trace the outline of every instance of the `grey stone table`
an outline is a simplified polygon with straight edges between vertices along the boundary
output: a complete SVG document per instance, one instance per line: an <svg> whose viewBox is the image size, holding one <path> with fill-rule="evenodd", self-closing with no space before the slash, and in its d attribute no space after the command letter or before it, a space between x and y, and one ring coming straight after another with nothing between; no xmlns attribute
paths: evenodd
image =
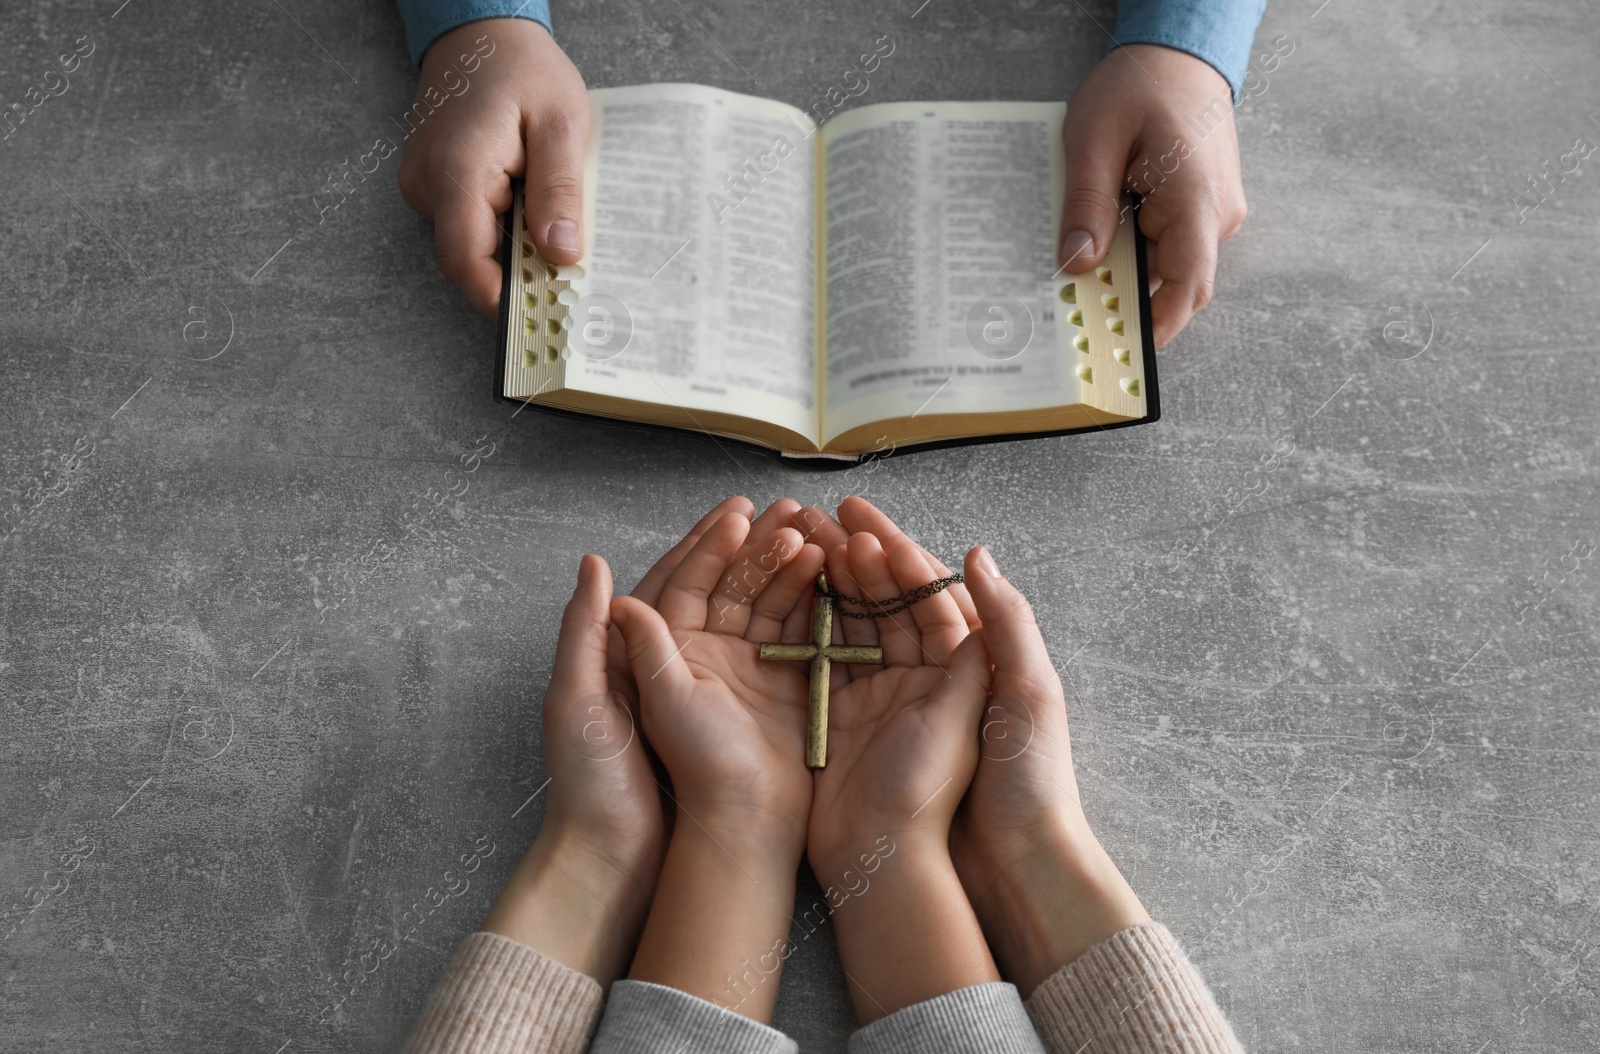
<svg viewBox="0 0 1600 1054"><path fill-rule="evenodd" d="M397 16L387 4L71 2L12 5L0 18L0 106L22 101L60 53L94 48L0 148L0 377L0 614L0 1026L0 1049L310 1051L393 1049L458 938L472 930L540 821L539 705L560 612L582 552L604 553L626 586L701 512L728 493L828 502L864 491L948 560L982 540L1033 598L1068 689L1081 785L1092 820L1153 913L1186 942L1250 1049L1482 1052L1596 1050L1597 820L1595 493L1598 158L1528 189L1543 164L1600 135L1599 10L1513 0L1451 5L1305 0L1275 4L1257 40L1295 44L1238 112L1252 217L1224 250L1216 301L1162 356L1164 420L1109 434L920 454L841 474L813 474L692 437L664 438L511 410L490 398L494 332L435 271L430 233L393 188L394 159L321 224L312 198L331 173L394 128L414 85ZM852 4L626 3L563 2L560 36L592 86L685 79L807 104L880 34L899 42L862 100L1062 98L1103 49L1112 3ZM810 1051L840 1049L852 1019L826 928L792 959L776 1021ZM368 976L360 958L480 835L497 846L475 880ZM494 446L462 495L436 510L430 496L482 437ZM1385 344L1374 304L1403 296L1417 335Z"/></svg>

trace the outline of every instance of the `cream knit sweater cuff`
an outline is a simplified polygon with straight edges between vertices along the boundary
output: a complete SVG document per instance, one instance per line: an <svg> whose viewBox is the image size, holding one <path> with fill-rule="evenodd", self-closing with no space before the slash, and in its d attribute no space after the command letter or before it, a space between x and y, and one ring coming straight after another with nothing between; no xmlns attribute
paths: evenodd
<svg viewBox="0 0 1600 1054"><path fill-rule="evenodd" d="M519 942L490 932L476 932L466 938L434 987L403 1049L404 1054L513 1054L536 1051L546 1054L579 1054L587 1048L602 1012L603 992L597 981Z"/></svg>
<svg viewBox="0 0 1600 1054"><path fill-rule="evenodd" d="M1152 921L1125 929L1101 941L1041 983L1025 1004L1048 1051L1069 1054L1087 1048L1099 1054L1243 1054L1243 1049L1211 993L1171 933L1162 925Z"/></svg>

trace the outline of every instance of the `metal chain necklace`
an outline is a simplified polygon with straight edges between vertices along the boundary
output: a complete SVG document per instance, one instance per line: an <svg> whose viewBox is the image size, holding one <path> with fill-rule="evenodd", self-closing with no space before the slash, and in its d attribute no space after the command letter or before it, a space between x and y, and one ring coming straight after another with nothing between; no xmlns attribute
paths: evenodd
<svg viewBox="0 0 1600 1054"><path fill-rule="evenodd" d="M876 600L853 597L840 593L829 584L827 594L837 602L854 605L867 609L863 611L850 611L838 606L837 613L846 617L858 619L878 619L887 618L909 609L917 602L937 594L950 586L964 581L963 572L957 572L891 598Z"/></svg>

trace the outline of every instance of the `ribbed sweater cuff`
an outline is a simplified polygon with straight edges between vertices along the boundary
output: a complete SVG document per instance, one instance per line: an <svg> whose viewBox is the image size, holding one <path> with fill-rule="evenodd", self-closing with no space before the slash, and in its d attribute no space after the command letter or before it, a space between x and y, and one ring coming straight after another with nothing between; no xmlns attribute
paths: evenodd
<svg viewBox="0 0 1600 1054"><path fill-rule="evenodd" d="M1212 994L1171 933L1160 923L1148 922L1118 932L1095 945L1044 981L1025 1003L1046 1048L1054 1054L1070 1054L1086 1047L1097 1054L1241 1054L1243 1050Z"/></svg>
<svg viewBox="0 0 1600 1054"><path fill-rule="evenodd" d="M930 1051L970 1054L1045 1054L1015 986L1001 981L970 986L903 1008L855 1032L848 1041L848 1054L926 1054Z"/></svg>
<svg viewBox="0 0 1600 1054"><path fill-rule="evenodd" d="M497 934L478 932L467 937L433 989L403 1049L404 1054L510 1054L534 1051L551 1054L582 1054L600 1016L604 993L597 981L524 944Z"/></svg>
<svg viewBox="0 0 1600 1054"><path fill-rule="evenodd" d="M798 1044L783 1033L754 1020L674 988L643 981L621 980L612 985L606 1009L589 1054L691 1054L708 1050L723 1054L797 1054Z"/></svg>

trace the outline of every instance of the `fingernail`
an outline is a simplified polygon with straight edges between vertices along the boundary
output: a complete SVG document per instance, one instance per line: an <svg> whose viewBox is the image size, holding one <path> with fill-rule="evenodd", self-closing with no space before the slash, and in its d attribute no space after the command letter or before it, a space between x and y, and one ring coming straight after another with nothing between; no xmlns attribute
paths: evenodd
<svg viewBox="0 0 1600 1054"><path fill-rule="evenodd" d="M546 240L548 245L552 248L581 253L582 247L577 226L573 221L559 220L549 224Z"/></svg>
<svg viewBox="0 0 1600 1054"><path fill-rule="evenodd" d="M976 565L987 575L994 578L1000 577L1000 572L992 556L986 547L979 546L976 555Z"/></svg>
<svg viewBox="0 0 1600 1054"><path fill-rule="evenodd" d="M592 577L591 566L586 556L580 560L580 564L578 572L578 585L582 587L587 585Z"/></svg>
<svg viewBox="0 0 1600 1054"><path fill-rule="evenodd" d="M1094 249L1094 242L1092 237L1087 231L1076 230L1066 233L1061 242L1060 257L1062 264L1070 270L1073 262L1077 260L1091 257Z"/></svg>

